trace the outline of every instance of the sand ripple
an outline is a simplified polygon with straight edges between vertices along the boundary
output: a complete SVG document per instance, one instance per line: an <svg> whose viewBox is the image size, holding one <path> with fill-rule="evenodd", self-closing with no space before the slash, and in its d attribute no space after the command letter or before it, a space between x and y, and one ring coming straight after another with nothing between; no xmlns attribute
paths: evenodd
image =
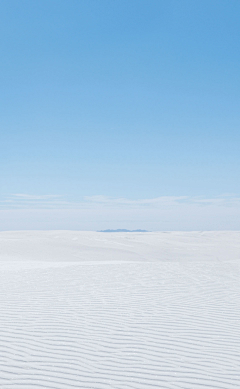
<svg viewBox="0 0 240 389"><path fill-rule="evenodd" d="M41 268L37 269L29 268L0 272L0 385L2 389L28 389L47 388L51 389L88 388L100 389L111 388L127 389L160 388L184 389L207 388L215 389L240 388L240 303L239 261L228 262L196 263L175 261L171 262L79 264Z"/></svg>

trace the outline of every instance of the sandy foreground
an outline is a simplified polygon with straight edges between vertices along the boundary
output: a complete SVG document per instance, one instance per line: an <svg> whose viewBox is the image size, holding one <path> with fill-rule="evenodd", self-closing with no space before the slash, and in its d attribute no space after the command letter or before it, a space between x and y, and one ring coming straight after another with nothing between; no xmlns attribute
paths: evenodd
<svg viewBox="0 0 240 389"><path fill-rule="evenodd" d="M0 389L75 388L117 388L121 389L166 388L200 389L207 388L240 388L240 232L198 232L110 233L63 231L0 232Z"/></svg>

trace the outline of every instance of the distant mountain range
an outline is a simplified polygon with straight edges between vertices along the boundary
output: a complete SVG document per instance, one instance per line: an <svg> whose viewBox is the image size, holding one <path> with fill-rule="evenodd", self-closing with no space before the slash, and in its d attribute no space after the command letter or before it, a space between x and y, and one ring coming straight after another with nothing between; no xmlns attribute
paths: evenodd
<svg viewBox="0 0 240 389"><path fill-rule="evenodd" d="M120 229L109 229L105 230L98 231L100 232L148 232L150 231L138 229L136 230Z"/></svg>

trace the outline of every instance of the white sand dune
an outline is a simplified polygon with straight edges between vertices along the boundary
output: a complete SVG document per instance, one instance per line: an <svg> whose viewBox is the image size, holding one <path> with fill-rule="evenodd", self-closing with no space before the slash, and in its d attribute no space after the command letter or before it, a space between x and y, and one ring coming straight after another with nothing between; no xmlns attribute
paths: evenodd
<svg viewBox="0 0 240 389"><path fill-rule="evenodd" d="M4 389L69 388L119 389L166 388L200 389L205 388L240 388L240 232L232 232L108 233L61 231L39 232L0 232L0 387Z"/></svg>

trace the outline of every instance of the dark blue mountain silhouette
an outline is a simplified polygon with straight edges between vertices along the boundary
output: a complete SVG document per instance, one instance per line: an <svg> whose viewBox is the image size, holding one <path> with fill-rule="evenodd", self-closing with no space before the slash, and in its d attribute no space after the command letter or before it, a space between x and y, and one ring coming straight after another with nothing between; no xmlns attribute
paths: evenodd
<svg viewBox="0 0 240 389"><path fill-rule="evenodd" d="M139 229L135 230L121 229L105 229L107 230L102 230L98 232L148 232L147 230L143 230Z"/></svg>

